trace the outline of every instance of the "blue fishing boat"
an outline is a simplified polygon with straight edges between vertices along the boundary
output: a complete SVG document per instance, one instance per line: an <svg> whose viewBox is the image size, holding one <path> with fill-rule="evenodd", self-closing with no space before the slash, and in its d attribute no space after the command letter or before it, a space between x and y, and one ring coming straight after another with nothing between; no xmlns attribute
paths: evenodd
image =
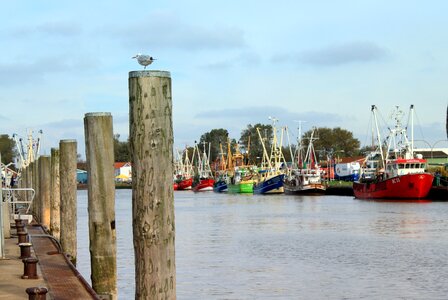
<svg viewBox="0 0 448 300"><path fill-rule="evenodd" d="M261 181L253 186L253 193L256 194L262 194L279 193L283 193L283 183L285 174L279 174L275 176L272 176L262 181Z"/></svg>
<svg viewBox="0 0 448 300"><path fill-rule="evenodd" d="M284 183L285 172L287 165L281 149L283 134L283 129L279 142L277 138L277 129L275 125L278 120L274 118L270 118L273 122L272 128L273 132L273 138L269 155L266 149L266 146L260 132L259 127L257 130L263 149L263 157L262 166L258 173L258 179L253 186L253 194L276 194L284 192L283 181Z"/></svg>
<svg viewBox="0 0 448 300"><path fill-rule="evenodd" d="M221 180L215 181L213 188L213 191L216 192L220 193L222 192L226 192L228 191L228 187L227 182L223 179L219 179Z"/></svg>

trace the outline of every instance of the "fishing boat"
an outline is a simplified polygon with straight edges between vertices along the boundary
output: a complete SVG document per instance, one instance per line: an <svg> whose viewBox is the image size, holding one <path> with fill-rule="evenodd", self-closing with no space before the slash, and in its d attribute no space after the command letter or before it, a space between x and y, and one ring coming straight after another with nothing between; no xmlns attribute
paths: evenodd
<svg viewBox="0 0 448 300"><path fill-rule="evenodd" d="M298 146L291 169L290 170L285 178L284 185L285 194L324 194L326 190L326 186L323 181L321 168L317 163L313 143L317 138L314 136L316 128L312 128L305 157L303 157L304 147L302 141L301 134L299 128L299 135Z"/></svg>
<svg viewBox="0 0 448 300"><path fill-rule="evenodd" d="M210 166L209 160L210 154L210 146L209 144L208 156L206 152L205 142L203 142L204 150L201 154L197 145L195 145L195 150L197 154L198 161L193 179L192 188L194 192L213 191L213 188L215 180L214 180Z"/></svg>
<svg viewBox="0 0 448 300"><path fill-rule="evenodd" d="M389 134L382 147L380 133L377 120L377 109L375 105L372 105L372 112L376 130L376 138L377 144L376 149L368 154L361 168L361 175L359 181L353 182L353 189L355 197L361 199L421 199L427 196L431 188L434 176L430 173L426 172L427 161L423 158L421 154L415 154L414 150L413 135L413 112L414 108L411 104L409 116L411 120L411 139L408 139L407 128L402 126L401 119L403 115L402 111L397 106L393 114L395 125L389 128Z"/></svg>
<svg viewBox="0 0 448 300"><path fill-rule="evenodd" d="M235 152L232 154L230 140L228 140L227 147L227 154L225 159L222 149L220 145L221 150L220 169L217 173L217 178L215 182L214 189L215 192L245 193L253 193L254 176L256 167L251 165L246 165L247 158L249 151L242 153L238 144L235 145Z"/></svg>
<svg viewBox="0 0 448 300"><path fill-rule="evenodd" d="M286 162L282 153L281 148L283 133L283 127L280 142L277 140L277 130L276 125L277 119L271 118L273 122L272 131L273 129L273 138L269 154L264 141L265 140L261 135L259 128L256 129L263 148L263 157L262 166L258 172L258 177L256 182L253 186L253 194L276 194L284 192L283 181L285 176Z"/></svg>
<svg viewBox="0 0 448 300"><path fill-rule="evenodd" d="M175 171L173 187L178 190L191 190L193 181L193 169L192 162L189 157L188 148L186 148L180 155L178 151L178 158L176 162L174 168Z"/></svg>

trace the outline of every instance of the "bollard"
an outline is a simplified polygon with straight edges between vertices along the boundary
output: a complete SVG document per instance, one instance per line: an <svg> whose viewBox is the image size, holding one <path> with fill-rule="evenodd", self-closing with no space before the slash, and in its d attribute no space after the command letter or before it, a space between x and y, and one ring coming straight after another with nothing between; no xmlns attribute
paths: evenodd
<svg viewBox="0 0 448 300"><path fill-rule="evenodd" d="M32 244L28 242L24 242L26 243L19 243L20 251L20 259L29 258L31 255L31 248Z"/></svg>
<svg viewBox="0 0 448 300"><path fill-rule="evenodd" d="M16 219L14 220L15 222L16 228L21 224L23 224L25 226L24 220L20 219Z"/></svg>
<svg viewBox="0 0 448 300"><path fill-rule="evenodd" d="M21 223L16 223L16 228L17 234L22 233L26 233L26 229L25 231L26 224L25 226L24 222L19 222Z"/></svg>
<svg viewBox="0 0 448 300"><path fill-rule="evenodd" d="M28 300L44 300L46 299L46 295L48 291L48 289L44 287L31 287L26 289L26 292L29 296Z"/></svg>
<svg viewBox="0 0 448 300"><path fill-rule="evenodd" d="M28 233L26 232L19 232L17 233L18 237L18 244L23 243L27 243L28 241Z"/></svg>
<svg viewBox="0 0 448 300"><path fill-rule="evenodd" d="M38 259L33 257L29 257L22 260L22 261L24 265L24 273L22 277L20 278L25 279L38 279L37 272L37 262L39 261Z"/></svg>

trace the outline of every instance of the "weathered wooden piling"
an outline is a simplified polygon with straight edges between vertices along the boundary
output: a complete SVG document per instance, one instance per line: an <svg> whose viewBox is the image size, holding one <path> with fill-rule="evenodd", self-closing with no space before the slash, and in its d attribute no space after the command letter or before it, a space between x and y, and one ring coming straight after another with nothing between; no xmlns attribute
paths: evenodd
<svg viewBox="0 0 448 300"><path fill-rule="evenodd" d="M25 170L26 174L26 179L25 186L27 188L32 188L33 185L32 180L32 169L30 165L28 165ZM31 201L32 199L32 195L34 195L30 192L26 192L26 199L27 201ZM32 211L32 208L31 209Z"/></svg>
<svg viewBox="0 0 448 300"><path fill-rule="evenodd" d="M39 173L39 212L41 225L49 229L50 227L50 167L50 156L45 155L39 157L38 165Z"/></svg>
<svg viewBox="0 0 448 300"><path fill-rule="evenodd" d="M70 139L65 140L61 140L59 144L60 154L60 221L60 240L63 251L69 255L72 263L76 266L77 248L77 205L76 201L77 185L76 175L77 165L77 144L76 140Z"/></svg>
<svg viewBox="0 0 448 300"><path fill-rule="evenodd" d="M30 165L31 166L32 186L35 192L35 195L32 204L32 213L37 222L41 222L38 213L39 200L39 196L38 191L39 193L38 186L38 166L37 161L33 161Z"/></svg>
<svg viewBox="0 0 448 300"><path fill-rule="evenodd" d="M60 176L59 172L60 157L60 153L58 148L51 148L51 163L50 161L51 169L50 173L51 178L50 185L50 233L58 240L60 240Z"/></svg>
<svg viewBox="0 0 448 300"><path fill-rule="evenodd" d="M88 178L88 204L91 271L92 288L104 299L117 299L117 275L116 252L115 207L114 159L114 150L112 117L110 113L86 113L84 119L86 154Z"/></svg>
<svg viewBox="0 0 448 300"><path fill-rule="evenodd" d="M132 162L133 236L134 240L136 289L135 299L176 299L175 244L174 201L172 184L173 164L173 155L172 102L170 73L165 71L135 71L129 73L130 131L130 142Z"/></svg>

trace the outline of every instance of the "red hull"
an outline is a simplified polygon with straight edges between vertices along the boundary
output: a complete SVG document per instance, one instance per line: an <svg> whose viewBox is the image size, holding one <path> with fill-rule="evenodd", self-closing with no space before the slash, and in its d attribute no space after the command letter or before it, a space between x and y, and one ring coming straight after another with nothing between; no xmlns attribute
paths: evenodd
<svg viewBox="0 0 448 300"><path fill-rule="evenodd" d="M193 181L193 178L190 178L182 180L176 184L178 184L177 190L186 190L191 189Z"/></svg>
<svg viewBox="0 0 448 300"><path fill-rule="evenodd" d="M387 179L383 181L367 183L353 182L353 188L354 194L356 198L365 199L421 199L427 196L431 188L433 180L433 175L428 173L420 173L418 174L411 174L399 176Z"/></svg>
<svg viewBox="0 0 448 300"><path fill-rule="evenodd" d="M178 184L177 183L173 183L173 190L178 190Z"/></svg>
<svg viewBox="0 0 448 300"><path fill-rule="evenodd" d="M215 183L214 179L201 179L199 183L193 187L193 189L195 192L204 191L213 191L214 181Z"/></svg>

